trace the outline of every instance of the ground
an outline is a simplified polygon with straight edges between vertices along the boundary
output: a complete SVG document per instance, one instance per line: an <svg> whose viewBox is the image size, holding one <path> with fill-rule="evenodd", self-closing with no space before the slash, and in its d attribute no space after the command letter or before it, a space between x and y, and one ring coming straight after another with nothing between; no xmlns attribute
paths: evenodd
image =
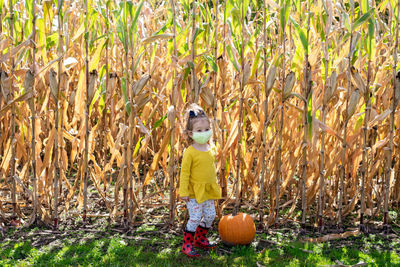
<svg viewBox="0 0 400 267"><path fill-rule="evenodd" d="M80 218L71 218L63 220L57 231L43 226L33 226L28 228L18 227L8 227L0 238L0 266L85 266L89 265L100 266L231 266L340 266L348 265L366 266L400 266L400 229L395 221L390 234L382 233L380 225L371 222L368 226L369 234L359 234L343 239L336 239L316 244L306 240L311 237L322 237L339 231L330 226L324 233L318 233L317 229L309 226L306 231L301 231L299 225L295 222L287 222L279 227L257 232L254 242L247 246L237 246L231 247L222 243L219 237L216 225L211 232L210 239L218 244L218 248L211 252L201 251L201 257L197 259L189 259L180 252L182 237L181 225L177 225L171 228L166 227L161 218L152 220L144 217L138 217L134 227L127 229L118 224L110 222L107 218L98 218L85 225ZM358 228L348 226L344 231L349 232Z"/></svg>

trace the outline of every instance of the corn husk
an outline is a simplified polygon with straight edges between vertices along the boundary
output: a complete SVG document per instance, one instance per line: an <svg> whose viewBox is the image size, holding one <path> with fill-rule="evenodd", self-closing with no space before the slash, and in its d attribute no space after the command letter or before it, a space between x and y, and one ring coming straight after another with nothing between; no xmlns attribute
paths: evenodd
<svg viewBox="0 0 400 267"><path fill-rule="evenodd" d="M367 122L370 122L375 119L378 115L377 111L375 110L377 109L371 108L370 112L369 121Z"/></svg>
<svg viewBox="0 0 400 267"><path fill-rule="evenodd" d="M49 74L50 87L51 93L54 99L57 100L58 98L58 90L57 73L53 70L55 69L50 69Z"/></svg>
<svg viewBox="0 0 400 267"><path fill-rule="evenodd" d="M310 93L310 91L308 90L312 89L308 87L309 82L310 83L312 79L311 66L309 62L307 62L304 66L303 70L303 74L302 87L304 91L304 97L307 98Z"/></svg>
<svg viewBox="0 0 400 267"><path fill-rule="evenodd" d="M108 86L109 90L114 90L116 86L118 78L117 74L115 73L110 73L109 75Z"/></svg>
<svg viewBox="0 0 400 267"><path fill-rule="evenodd" d="M248 83L251 73L250 62L251 61L247 60L244 67L244 71L243 76L244 74L243 81L243 88Z"/></svg>
<svg viewBox="0 0 400 267"><path fill-rule="evenodd" d="M115 73L110 73L109 76L109 80L108 80L106 96L106 102L111 96L112 92L115 92L117 86L118 78L117 74Z"/></svg>
<svg viewBox="0 0 400 267"><path fill-rule="evenodd" d="M336 71L332 72L332 73L327 85L326 86L324 91L323 104L326 105L328 104L335 92L337 87L337 75Z"/></svg>
<svg viewBox="0 0 400 267"><path fill-rule="evenodd" d="M360 96L360 91L357 87L352 93L349 100L347 112L347 120L351 118L355 112L357 106L359 102L361 95Z"/></svg>
<svg viewBox="0 0 400 267"><path fill-rule="evenodd" d="M356 70L354 66L352 66L351 69L351 75L353 84L359 89L361 94L364 96L366 92L367 89L365 84L361 76L357 70Z"/></svg>
<svg viewBox="0 0 400 267"><path fill-rule="evenodd" d="M400 99L400 71L399 71L396 76L395 83L395 97L396 103L395 107L396 107Z"/></svg>
<svg viewBox="0 0 400 267"><path fill-rule="evenodd" d="M7 101L10 93L10 90L8 74L5 71L1 71L0 78L1 76L1 81L0 85L1 87L1 91L3 95L3 96Z"/></svg>
<svg viewBox="0 0 400 267"><path fill-rule="evenodd" d="M275 82L276 72L277 69L275 65L270 65L267 76L266 81L266 95L268 96Z"/></svg>
<svg viewBox="0 0 400 267"><path fill-rule="evenodd" d="M139 109L143 108L151 99L149 92L145 91L146 92L143 92L137 96L136 96L134 100L135 102L136 108Z"/></svg>
<svg viewBox="0 0 400 267"><path fill-rule="evenodd" d="M95 86L98 76L97 70L95 69L91 71L89 75L89 80L88 97L89 103L91 103L95 94L96 90L95 91Z"/></svg>
<svg viewBox="0 0 400 267"><path fill-rule="evenodd" d="M30 69L28 70L25 75L24 85L25 91L26 92L32 91L33 90L34 82L34 76ZM33 98L30 98L28 102L30 109L33 110L34 108L34 103Z"/></svg>
<svg viewBox="0 0 400 267"><path fill-rule="evenodd" d="M152 77L148 74L144 74L140 79L138 82L136 82L132 89L133 96L134 96L138 95L150 79Z"/></svg>
<svg viewBox="0 0 400 267"><path fill-rule="evenodd" d="M25 75L24 85L25 91L27 91L32 90L34 83L34 76L32 72L30 71L32 70L28 70Z"/></svg>
<svg viewBox="0 0 400 267"><path fill-rule="evenodd" d="M170 107L169 105L167 112L167 116L168 120L172 123L175 119L175 107L171 105Z"/></svg>
<svg viewBox="0 0 400 267"><path fill-rule="evenodd" d="M286 77L285 80L284 90L283 93L284 99L287 99L290 95L294 86L295 80L295 73L291 71L290 71Z"/></svg>
<svg viewBox="0 0 400 267"><path fill-rule="evenodd" d="M214 101L214 96L209 87L203 87L200 94L201 98L205 101L207 105L211 107L213 105Z"/></svg>

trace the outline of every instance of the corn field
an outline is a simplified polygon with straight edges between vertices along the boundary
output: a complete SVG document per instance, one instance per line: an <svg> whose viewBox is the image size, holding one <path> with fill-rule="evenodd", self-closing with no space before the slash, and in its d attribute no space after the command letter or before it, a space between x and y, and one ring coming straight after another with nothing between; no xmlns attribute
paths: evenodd
<svg viewBox="0 0 400 267"><path fill-rule="evenodd" d="M276 227L289 220L322 228L327 224L342 225L350 215L361 228L370 221L381 221L384 226L390 226L389 210L398 208L400 203L400 132L399 11L400 3L395 0L276 0L173 0L169 1L65 0L0 0L0 64L1 71L0 118L0 221L22 220L28 225L40 220L55 227L67 217L80 216L85 221L88 217L104 216L128 225L134 223L137 215L152 207L166 207L164 217L172 224L182 219L178 192L180 159L187 142L184 136L184 112L189 103L199 103L210 116L214 132L213 140L218 149L217 171L224 198L218 204L218 215L234 206L252 211L261 227Z"/></svg>

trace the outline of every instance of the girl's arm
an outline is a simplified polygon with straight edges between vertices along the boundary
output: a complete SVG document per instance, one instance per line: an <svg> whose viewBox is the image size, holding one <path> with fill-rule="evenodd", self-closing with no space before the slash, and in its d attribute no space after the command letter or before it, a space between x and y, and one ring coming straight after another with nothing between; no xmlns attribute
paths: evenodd
<svg viewBox="0 0 400 267"><path fill-rule="evenodd" d="M185 197L189 196L189 179L190 175L191 163L192 162L191 157L188 152L187 149L183 154L180 176L180 182L179 193L180 197Z"/></svg>

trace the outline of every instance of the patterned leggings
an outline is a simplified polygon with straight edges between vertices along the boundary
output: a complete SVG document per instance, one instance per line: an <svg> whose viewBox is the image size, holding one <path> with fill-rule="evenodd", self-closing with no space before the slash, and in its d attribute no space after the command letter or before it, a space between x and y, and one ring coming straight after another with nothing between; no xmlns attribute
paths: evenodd
<svg viewBox="0 0 400 267"><path fill-rule="evenodd" d="M196 231L197 226L201 225L202 226L206 228L210 228L214 219L216 215L215 207L214 204L214 200L208 200L203 202L199 204L195 199L191 199L186 203L189 214L189 219L186 228L187 231L194 232Z"/></svg>

